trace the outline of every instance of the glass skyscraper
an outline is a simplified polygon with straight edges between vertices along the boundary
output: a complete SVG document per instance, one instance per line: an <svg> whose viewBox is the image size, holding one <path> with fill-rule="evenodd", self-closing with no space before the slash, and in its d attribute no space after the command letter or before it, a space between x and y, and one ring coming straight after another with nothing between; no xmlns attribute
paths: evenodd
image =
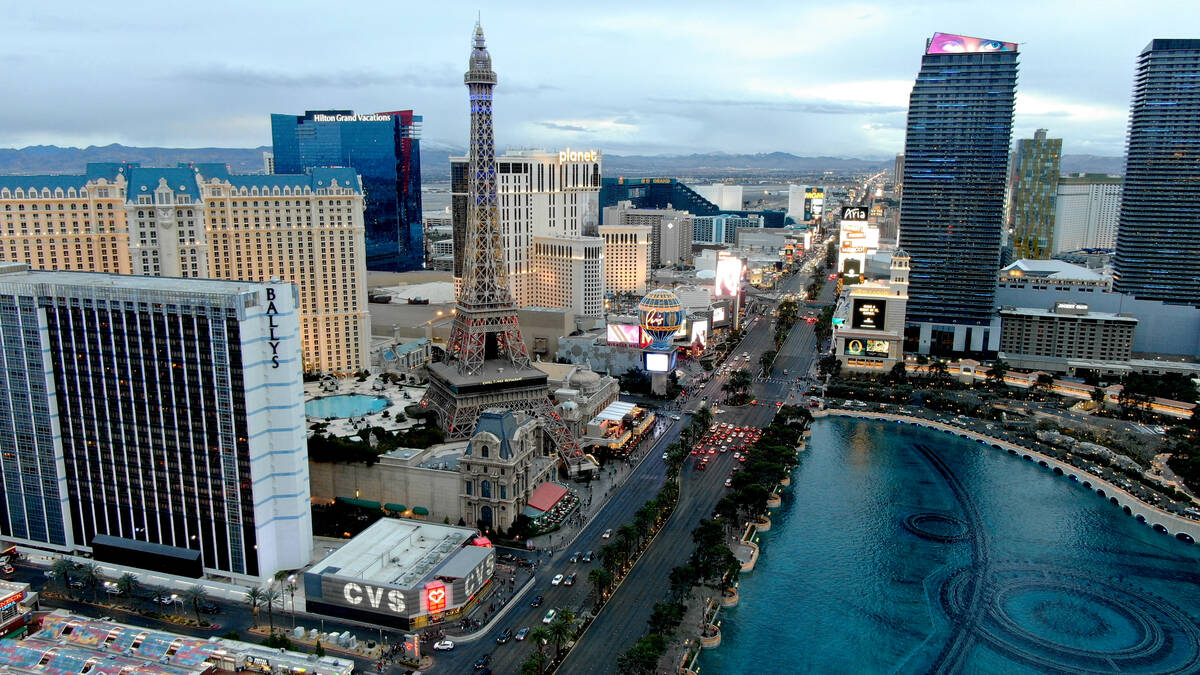
<svg viewBox="0 0 1200 675"><path fill-rule="evenodd" d="M1038 129L1032 139L1018 139L1013 164L1011 195L1011 240L1016 258L1048 259L1055 252L1055 210L1061 160L1062 139L1048 138L1046 129Z"/></svg>
<svg viewBox="0 0 1200 675"><path fill-rule="evenodd" d="M422 269L424 260L423 244L419 136L422 118L409 110L359 116L348 110L306 111L302 116L279 114L271 115L274 164L276 173L303 173L315 167L352 166L361 177L366 203L364 212L367 270L398 271Z"/></svg>
<svg viewBox="0 0 1200 675"><path fill-rule="evenodd" d="M1200 306L1200 39L1154 39L1139 55L1133 90L1124 188L1119 219L1114 266L1115 290L1143 299Z"/></svg>
<svg viewBox="0 0 1200 675"><path fill-rule="evenodd" d="M996 278L999 266L1018 59L1016 43L937 33L929 40L910 99L904 155L899 245L912 256L907 317L910 339L916 339L915 349L923 353L977 352L994 350L999 338L993 325Z"/></svg>

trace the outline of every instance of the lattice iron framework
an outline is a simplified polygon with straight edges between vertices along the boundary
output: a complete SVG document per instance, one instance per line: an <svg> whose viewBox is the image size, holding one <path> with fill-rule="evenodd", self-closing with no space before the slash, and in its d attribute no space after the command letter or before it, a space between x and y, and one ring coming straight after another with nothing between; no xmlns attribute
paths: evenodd
<svg viewBox="0 0 1200 675"><path fill-rule="evenodd" d="M497 81L486 46L482 27L476 23L469 66L463 82L468 86L471 111L471 133L469 153L468 212L463 260L463 278L456 301L456 312L446 352L446 360L465 378L479 375L488 361L504 361L515 369L532 369L527 348L522 338L516 311L509 288L497 212L497 172L492 118L493 90ZM487 397L457 396L432 379L423 404L438 410L449 438L460 439L470 435L483 408L499 405L528 413L541 419L558 453L572 474L596 468L584 454L560 415L553 408L544 391L534 392L518 388Z"/></svg>

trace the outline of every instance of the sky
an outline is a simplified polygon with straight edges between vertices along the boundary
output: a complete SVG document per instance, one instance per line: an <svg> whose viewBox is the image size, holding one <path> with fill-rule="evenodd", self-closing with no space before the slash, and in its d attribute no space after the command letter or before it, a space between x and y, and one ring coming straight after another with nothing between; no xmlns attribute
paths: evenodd
<svg viewBox="0 0 1200 675"><path fill-rule="evenodd" d="M1135 57L1153 37L1200 37L1200 2L1168 0L1133 2L1048 0L839 2L481 2L477 3L382 0L313 3L306 0L185 3L60 1L6 6L0 42L0 147L105 145L253 147L270 144L269 114L335 108L365 113L411 108L424 117L423 144L463 148L468 134L467 94L463 81L475 19L480 16L499 81L495 106L497 147L590 148L617 154L658 154L787 152L799 155L882 159L902 151L907 101L927 38L939 31L1021 43L1014 138L1030 137L1038 127L1064 139L1065 154L1122 155Z"/></svg>

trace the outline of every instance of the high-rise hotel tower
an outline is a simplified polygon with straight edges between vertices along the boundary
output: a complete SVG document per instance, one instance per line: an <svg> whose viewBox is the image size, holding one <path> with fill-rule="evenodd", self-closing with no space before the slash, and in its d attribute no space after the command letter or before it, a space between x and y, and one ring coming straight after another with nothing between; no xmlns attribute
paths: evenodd
<svg viewBox="0 0 1200 675"><path fill-rule="evenodd" d="M1127 159L1114 262L1114 289L1139 298L1200 307L1200 87L1200 39L1156 39L1150 42L1138 57L1128 135Z"/></svg>
<svg viewBox="0 0 1200 675"><path fill-rule="evenodd" d="M291 283L259 283L62 271L31 271L22 263L0 263L0 345L5 363L0 372L0 537L7 541L71 553L90 553L98 560L193 576L206 572L258 579L305 565L311 559L312 537L301 372L297 288Z"/></svg>
<svg viewBox="0 0 1200 675"><path fill-rule="evenodd" d="M904 155L899 245L912 256L906 333L909 350L938 353L994 351L998 345L998 326L994 319L994 301L1004 221L1006 181L1017 75L1017 47L1015 43L937 33L928 42L909 101Z"/></svg>

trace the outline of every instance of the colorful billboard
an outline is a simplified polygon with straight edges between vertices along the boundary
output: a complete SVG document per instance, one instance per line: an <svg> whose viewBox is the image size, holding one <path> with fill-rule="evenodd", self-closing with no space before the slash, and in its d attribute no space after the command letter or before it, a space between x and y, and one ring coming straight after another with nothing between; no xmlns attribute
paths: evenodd
<svg viewBox="0 0 1200 675"><path fill-rule="evenodd" d="M648 352L644 354L644 366L646 371L654 373L663 373L668 372L671 368L671 354L655 352Z"/></svg>
<svg viewBox="0 0 1200 675"><path fill-rule="evenodd" d="M740 282L743 271L743 265L740 259L730 256L723 256L718 259L716 269L714 297L732 297L738 295L740 287Z"/></svg>
<svg viewBox="0 0 1200 675"><path fill-rule="evenodd" d="M724 307L714 307L712 314L712 320L714 324L725 321L726 315L726 311Z"/></svg>
<svg viewBox="0 0 1200 675"><path fill-rule="evenodd" d="M848 339L845 344L844 354L850 356L888 357L888 342L884 340L864 339L856 339Z"/></svg>
<svg viewBox="0 0 1200 675"><path fill-rule="evenodd" d="M851 318L851 327L855 329L876 330L885 330L887 301L880 299L870 299L856 298L853 302Z"/></svg>
<svg viewBox="0 0 1200 675"><path fill-rule="evenodd" d="M935 33L929 43L926 54L986 53L995 52L1017 52L1017 43L1009 42L951 34Z"/></svg>
<svg viewBox="0 0 1200 675"><path fill-rule="evenodd" d="M625 345L643 347L649 343L649 339L645 335L641 328L638 324L607 324L606 337L608 343L614 345Z"/></svg>
<svg viewBox="0 0 1200 675"><path fill-rule="evenodd" d="M708 320L692 320L689 344L695 345L699 341L702 350L707 347L708 333Z"/></svg>
<svg viewBox="0 0 1200 675"><path fill-rule="evenodd" d="M809 188L805 191L804 200L804 220L809 221L820 217L823 211L824 197L824 192L823 188Z"/></svg>

